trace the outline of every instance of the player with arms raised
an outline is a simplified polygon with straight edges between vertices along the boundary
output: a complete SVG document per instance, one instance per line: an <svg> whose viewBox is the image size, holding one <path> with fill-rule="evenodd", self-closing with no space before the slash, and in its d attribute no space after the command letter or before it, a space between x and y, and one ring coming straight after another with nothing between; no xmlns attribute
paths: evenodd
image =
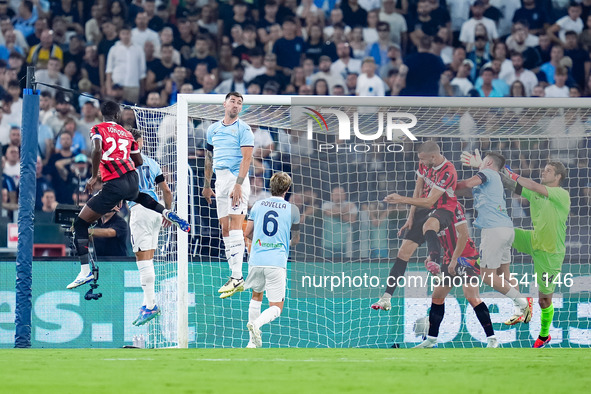
<svg viewBox="0 0 591 394"><path fill-rule="evenodd" d="M160 314L160 308L156 305L155 292L155 285L154 254L157 247L160 228L163 223L167 227L171 224L158 213L130 200L130 220L129 224L131 235L131 241L137 264L144 296L139 315L133 324L137 326L141 326ZM139 179L139 191L149 195L155 200L159 199L156 193L156 185L162 192L165 209L171 210L173 195L163 175L159 164L154 160L142 154L143 164L137 167ZM143 137L138 129L131 130L141 152L143 145Z"/></svg>
<svg viewBox="0 0 591 394"><path fill-rule="evenodd" d="M103 186L102 190L90 199L82 209L74 223L74 240L81 264L81 270L76 279L66 287L70 289L75 288L93 280L94 276L89 267L88 246L88 231L90 224L108 212L123 200L135 201L150 209L155 210L168 220L174 223L184 231L189 231L189 225L172 211L167 210L147 194L139 192L139 179L135 168L143 163L139 148L131 133L117 123L120 116L120 105L111 101L106 101L100 106L104 121L91 129L92 153L92 176L87 183L86 188L91 194L98 179L99 166Z"/></svg>
<svg viewBox="0 0 591 394"><path fill-rule="evenodd" d="M261 347L262 343L260 327L276 319L282 313L286 291L286 270L290 247L299 242L299 227L300 213L298 208L284 199L292 183L290 176L282 171L273 175L270 182L271 197L256 202L252 208L246 229L246 236L253 241L250 252L248 275L245 284L245 288L252 288L252 298L249 305L249 320L247 326L250 336L248 347ZM261 313L261 307L264 291L269 302L269 308Z"/></svg>
<svg viewBox="0 0 591 394"><path fill-rule="evenodd" d="M555 280L560 281L560 276L565 255L566 225L570 209L570 196L567 190L559 186L565 181L567 173L564 165L560 162L549 162L542 171L541 184L512 172L508 166L503 177L503 182L507 188L524 197L530 202L530 211L534 230L515 229L515 239L512 246L520 252L532 255L539 292L539 304L541 308L541 330L533 346L535 348L542 348L552 340L549 331L553 319L554 311L552 300L556 285Z"/></svg>
<svg viewBox="0 0 591 394"><path fill-rule="evenodd" d="M436 346L439 329L445 313L444 303L446 297L452 289L452 277L457 276L462 277L464 295L472 307L487 336L487 347L492 348L498 347L498 341L494 333L488 307L480 298L479 291L479 280L473 281L472 277L478 279L480 272L479 257L474 242L469 236L468 227L463 208L458 201L455 211L452 225L438 234L440 242L444 252L443 263L441 267L445 277L441 283L434 288L429 316L429 329L427 338L415 348L431 348Z"/></svg>
<svg viewBox="0 0 591 394"><path fill-rule="evenodd" d="M419 166L417 170L417 179L413 197L405 197L395 193L389 195L383 200L391 204L412 204L407 221L397 234L400 235L407 230L395 262L390 271L386 291L378 301L371 306L372 309L390 310L391 306L391 298L397 284L397 279L405 273L408 262L418 247L426 241L428 249L431 265L439 267L441 263L441 249L437 233L450 226L453 220L457 199L454 192L457 180L457 174L454 165L445 158L441 153L439 145L431 141L427 141L420 145L418 149Z"/></svg>
<svg viewBox="0 0 591 394"><path fill-rule="evenodd" d="M511 245L515 236L512 220L507 213L504 189L499 171L505 166L505 158L500 154L493 152L488 152L483 161L480 157L480 153L477 149L474 156L467 152L462 152L462 160L464 165L478 167L478 173L472 177L458 183L456 190L471 189L474 197L474 206L478 214L474 224L477 228L482 229L480 251L481 258L482 278L485 283L507 297L513 300L515 307L514 315L504 322L510 326L519 323L527 323L531 320L533 299L524 297L519 291L517 281L510 282Z"/></svg>
<svg viewBox="0 0 591 394"><path fill-rule="evenodd" d="M231 92L226 95L224 103L225 115L223 119L211 125L207 131L207 147L205 161L205 181L202 193L208 204L211 204L211 198L216 197L218 218L221 225L226 256L231 271L231 275L227 282L218 290L221 298L226 298L243 289L244 281L242 273L242 267L245 244L242 227L247 210L250 188L248 173L252 158L254 143L254 136L250 127L237 117L242 109L243 97L239 92ZM216 189L215 194L211 188L211 180L214 171L216 175Z"/></svg>

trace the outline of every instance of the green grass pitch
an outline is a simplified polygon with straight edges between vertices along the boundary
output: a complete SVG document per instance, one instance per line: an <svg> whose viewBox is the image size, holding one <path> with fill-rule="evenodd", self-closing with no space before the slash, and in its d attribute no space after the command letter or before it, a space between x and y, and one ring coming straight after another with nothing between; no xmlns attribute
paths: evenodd
<svg viewBox="0 0 591 394"><path fill-rule="evenodd" d="M588 393L591 386L591 351L587 349L305 349L174 349L158 350L136 349L0 349L0 393L227 393L389 393L429 393L433 392L468 393Z"/></svg>

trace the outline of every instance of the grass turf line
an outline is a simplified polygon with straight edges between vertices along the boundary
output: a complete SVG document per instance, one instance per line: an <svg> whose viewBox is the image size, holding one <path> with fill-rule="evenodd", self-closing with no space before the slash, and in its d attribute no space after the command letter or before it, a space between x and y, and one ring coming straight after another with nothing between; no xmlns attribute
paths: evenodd
<svg viewBox="0 0 591 394"><path fill-rule="evenodd" d="M264 393L371 392L384 391L425 393L429 392L478 393L516 392L523 393L586 393L591 385L591 375L587 372L591 362L591 351L587 349L326 349L168 349L164 350L124 349L0 349L0 391L7 393L122 393L182 393L186 392L215 393L227 391Z"/></svg>

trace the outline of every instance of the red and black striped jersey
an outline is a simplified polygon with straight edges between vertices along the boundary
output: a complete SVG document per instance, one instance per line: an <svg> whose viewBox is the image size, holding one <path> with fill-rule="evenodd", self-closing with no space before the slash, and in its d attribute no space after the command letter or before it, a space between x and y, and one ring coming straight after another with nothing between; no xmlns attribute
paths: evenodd
<svg viewBox="0 0 591 394"><path fill-rule="evenodd" d="M451 225L437 234L441 245L444 251L444 263L448 265L456 247L458 238L456 230L456 226L467 223L462 205L458 202L454 211L453 221ZM466 245L460 257L465 257L471 259L478 259L479 254L476 248L474 241L469 237L466 243Z"/></svg>
<svg viewBox="0 0 591 394"><path fill-rule="evenodd" d="M428 167L420 163L417 172L418 177L424 178L424 185L420 197L424 198L428 197L433 188L443 191L443 195L436 201L432 208L435 209L445 209L454 212L457 201L455 190L457 183L457 174L454 165L445 158L443 163L436 167Z"/></svg>
<svg viewBox="0 0 591 394"><path fill-rule="evenodd" d="M119 177L128 172L135 170L135 166L130 156L133 153L139 153L139 148L137 143L130 132L116 123L112 122L103 122L92 127L90 134L91 140L100 139L102 142L102 155L100 165L100 170L102 181L105 182Z"/></svg>

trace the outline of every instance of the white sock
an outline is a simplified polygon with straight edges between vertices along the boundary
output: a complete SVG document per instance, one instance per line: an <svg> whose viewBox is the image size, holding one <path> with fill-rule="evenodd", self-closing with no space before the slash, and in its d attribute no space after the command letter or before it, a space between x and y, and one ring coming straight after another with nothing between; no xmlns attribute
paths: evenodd
<svg viewBox="0 0 591 394"><path fill-rule="evenodd" d="M273 305L261 313L261 315L255 320L254 325L259 328L263 326L263 325L271 322L281 315L281 309L277 306Z"/></svg>
<svg viewBox="0 0 591 394"><path fill-rule="evenodd" d="M520 292L513 288L511 288L505 295L509 298L513 300L515 304L519 306L520 310L524 308L528 305L527 301Z"/></svg>
<svg viewBox="0 0 591 394"><path fill-rule="evenodd" d="M81 269L80 273L86 276L90 273L90 265L88 264L83 264L82 266L81 264Z"/></svg>
<svg viewBox="0 0 591 394"><path fill-rule="evenodd" d="M154 269L153 260L143 260L141 261L137 261L137 265L139 270L140 277L140 281L144 294L143 305L145 305L147 309L153 309L155 305L155 273Z"/></svg>
<svg viewBox="0 0 591 394"><path fill-rule="evenodd" d="M253 299L250 300L250 301L248 313L250 323L254 323L255 320L261 315L261 311L262 301L257 301ZM252 336L249 330L250 340L252 343Z"/></svg>
<svg viewBox="0 0 591 394"><path fill-rule="evenodd" d="M388 299L392 298L392 295L386 292L382 295L382 297L380 298Z"/></svg>
<svg viewBox="0 0 591 394"><path fill-rule="evenodd" d="M238 279L243 277L242 270L244 250L245 246L243 232L242 230L231 230L229 233L229 248L230 253L229 258L229 265L232 272L231 277Z"/></svg>
<svg viewBox="0 0 591 394"><path fill-rule="evenodd" d="M514 304L514 314L520 314L521 312L521 308L518 302L514 300L513 302Z"/></svg>

